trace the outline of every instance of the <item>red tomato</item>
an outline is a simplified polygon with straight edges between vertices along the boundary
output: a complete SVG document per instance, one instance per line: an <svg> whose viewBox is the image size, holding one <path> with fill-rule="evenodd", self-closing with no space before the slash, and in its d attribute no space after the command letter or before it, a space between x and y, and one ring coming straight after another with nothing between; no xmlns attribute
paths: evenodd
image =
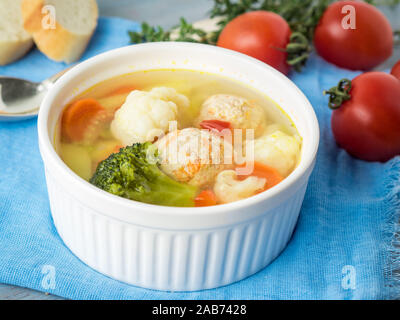
<svg viewBox="0 0 400 320"><path fill-rule="evenodd" d="M220 35L217 44L218 46L233 50L249 55L266 63L285 74L289 73L289 66L286 61L287 57L285 50L291 34L290 28L287 22L280 16L274 13L265 11L255 11L243 14L237 17L227 24Z"/></svg>
<svg viewBox="0 0 400 320"><path fill-rule="evenodd" d="M327 8L315 30L314 43L317 51L323 58L337 66L353 70L368 70L373 68L383 62L392 55L393 47L393 33L389 22L385 16L377 9L373 6L364 2L348 1L340 1L332 4ZM355 7L355 29L344 29L342 23L349 13L342 13L342 9L347 5Z"/></svg>
<svg viewBox="0 0 400 320"><path fill-rule="evenodd" d="M216 196L212 190L203 190L195 199L195 205L196 207L200 207L213 206L217 204Z"/></svg>
<svg viewBox="0 0 400 320"><path fill-rule="evenodd" d="M399 60L392 69L391 72L392 76L393 75L400 80L400 60Z"/></svg>
<svg viewBox="0 0 400 320"><path fill-rule="evenodd" d="M230 122L223 121L219 120L204 120L200 123L200 127L204 129L213 130L220 132L226 129L231 129L231 125Z"/></svg>
<svg viewBox="0 0 400 320"><path fill-rule="evenodd" d="M356 77L352 82L352 87L350 91L351 98L343 103L340 107L333 112L331 121L333 133L338 144L354 156L361 159L369 161L386 161L397 155L400 155L400 82L394 76L381 72L369 72Z"/></svg>

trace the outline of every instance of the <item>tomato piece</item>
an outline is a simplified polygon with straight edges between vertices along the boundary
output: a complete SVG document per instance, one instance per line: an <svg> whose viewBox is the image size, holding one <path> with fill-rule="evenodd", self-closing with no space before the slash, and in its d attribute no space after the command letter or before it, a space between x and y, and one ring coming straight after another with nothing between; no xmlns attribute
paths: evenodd
<svg viewBox="0 0 400 320"><path fill-rule="evenodd" d="M231 125L230 122L218 120L204 120L200 123L200 127L204 129L213 130L217 130L215 131L221 132L226 129L231 129Z"/></svg>
<svg viewBox="0 0 400 320"><path fill-rule="evenodd" d="M400 59L394 66L391 71L392 76L393 75L400 80Z"/></svg>
<svg viewBox="0 0 400 320"><path fill-rule="evenodd" d="M388 160L395 156L400 154L400 81L391 75L381 72L369 72L361 75L352 80L352 86L350 92L350 99L342 103L340 107L333 111L331 122L334 136L338 144L352 155L360 159L368 161L379 161L383 162Z"/></svg>
<svg viewBox="0 0 400 320"><path fill-rule="evenodd" d="M285 50L290 40L291 31L287 22L280 16L274 13L266 11L254 11L240 15L228 23L220 34L217 44L218 46L237 51L248 55L266 63L283 73L288 74L290 68L286 61L287 59L287 53Z"/></svg>
<svg viewBox="0 0 400 320"><path fill-rule="evenodd" d="M252 173L248 175L238 175L238 180L244 180L249 177L253 176L261 178L265 178L267 181L263 191L267 190L280 183L284 179L282 175L276 169L266 165L258 162L254 162L254 168ZM242 167L244 166L240 166L238 167Z"/></svg>
<svg viewBox="0 0 400 320"><path fill-rule="evenodd" d="M198 207L202 207L213 206L217 204L216 196L212 190L203 190L195 199L195 206Z"/></svg>
<svg viewBox="0 0 400 320"><path fill-rule="evenodd" d="M377 9L371 5L361 1L337 1L330 5L323 14L315 31L314 38L315 47L320 56L326 60L340 67L355 70L370 70L383 62L392 55L393 47L393 34L391 26L387 18ZM350 11L344 10L346 5ZM350 25L353 20L355 25ZM354 8L353 13L350 8Z"/></svg>

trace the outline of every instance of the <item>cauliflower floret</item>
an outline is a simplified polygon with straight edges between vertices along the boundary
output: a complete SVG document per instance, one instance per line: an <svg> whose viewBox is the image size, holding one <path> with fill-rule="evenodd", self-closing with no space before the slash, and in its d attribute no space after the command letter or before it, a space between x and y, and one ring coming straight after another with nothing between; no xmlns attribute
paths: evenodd
<svg viewBox="0 0 400 320"><path fill-rule="evenodd" d="M241 181L237 179L236 171L232 170L226 170L219 173L216 180L214 187L214 192L217 198L218 203L228 203L236 201L250 197L263 190L267 181L265 178L261 178L253 176L251 176Z"/></svg>
<svg viewBox="0 0 400 320"><path fill-rule="evenodd" d="M230 122L233 129L254 129L256 137L262 134L265 128L266 120L265 111L258 105L256 105L241 97L224 94L218 94L210 97L202 104L200 114L197 120L198 125L202 120L220 120Z"/></svg>
<svg viewBox="0 0 400 320"><path fill-rule="evenodd" d="M211 185L214 181L216 175L221 171L230 166L232 162L232 158L225 157L225 150L229 156L231 146L227 143L219 136L211 132L194 128L187 128L182 130L178 130L171 132L156 142L159 152L159 156L161 160L161 170L174 179L181 182L186 182L192 185L201 186Z"/></svg>
<svg viewBox="0 0 400 320"><path fill-rule="evenodd" d="M155 137L165 134L168 130L170 121L176 121L180 110L188 108L190 103L187 97L176 92L174 88L161 87L157 87L148 92L136 90L132 91L128 96L125 102L120 109L115 112L114 119L111 124L111 130L114 136L125 145L129 145L140 142L153 141Z"/></svg>
<svg viewBox="0 0 400 320"><path fill-rule="evenodd" d="M301 147L300 141L296 138L278 130L254 140L254 157L255 161L265 164L278 170L280 174L284 177L288 176L289 174L294 168L297 162Z"/></svg>

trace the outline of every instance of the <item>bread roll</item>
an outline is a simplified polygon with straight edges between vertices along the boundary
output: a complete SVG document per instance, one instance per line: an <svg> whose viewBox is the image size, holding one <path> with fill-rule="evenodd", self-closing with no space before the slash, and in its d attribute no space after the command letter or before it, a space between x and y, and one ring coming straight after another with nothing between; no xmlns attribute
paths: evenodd
<svg viewBox="0 0 400 320"><path fill-rule="evenodd" d="M1 0L0 3L0 65L6 65L20 58L27 53L34 43L29 33L24 30L23 25L21 11L21 4L22 0Z"/></svg>
<svg viewBox="0 0 400 320"><path fill-rule="evenodd" d="M97 25L98 15L98 7L95 0L22 0L22 11L23 23L25 30L31 34L39 50L52 60L69 63L73 62L79 59L85 50L90 40Z"/></svg>

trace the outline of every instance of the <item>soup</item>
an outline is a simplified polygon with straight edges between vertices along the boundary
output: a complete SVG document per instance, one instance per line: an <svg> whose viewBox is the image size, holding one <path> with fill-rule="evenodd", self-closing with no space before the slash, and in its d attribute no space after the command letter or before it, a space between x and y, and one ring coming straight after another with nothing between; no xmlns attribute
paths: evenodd
<svg viewBox="0 0 400 320"><path fill-rule="evenodd" d="M263 94L241 83L217 75L187 70L153 70L132 73L107 80L96 85L80 95L65 107L60 120L60 136L57 150L65 163L79 176L107 192L136 201L159 205L183 207L219 205L245 199L273 187L287 177L297 166L301 151L301 138L292 122L276 104Z"/></svg>

